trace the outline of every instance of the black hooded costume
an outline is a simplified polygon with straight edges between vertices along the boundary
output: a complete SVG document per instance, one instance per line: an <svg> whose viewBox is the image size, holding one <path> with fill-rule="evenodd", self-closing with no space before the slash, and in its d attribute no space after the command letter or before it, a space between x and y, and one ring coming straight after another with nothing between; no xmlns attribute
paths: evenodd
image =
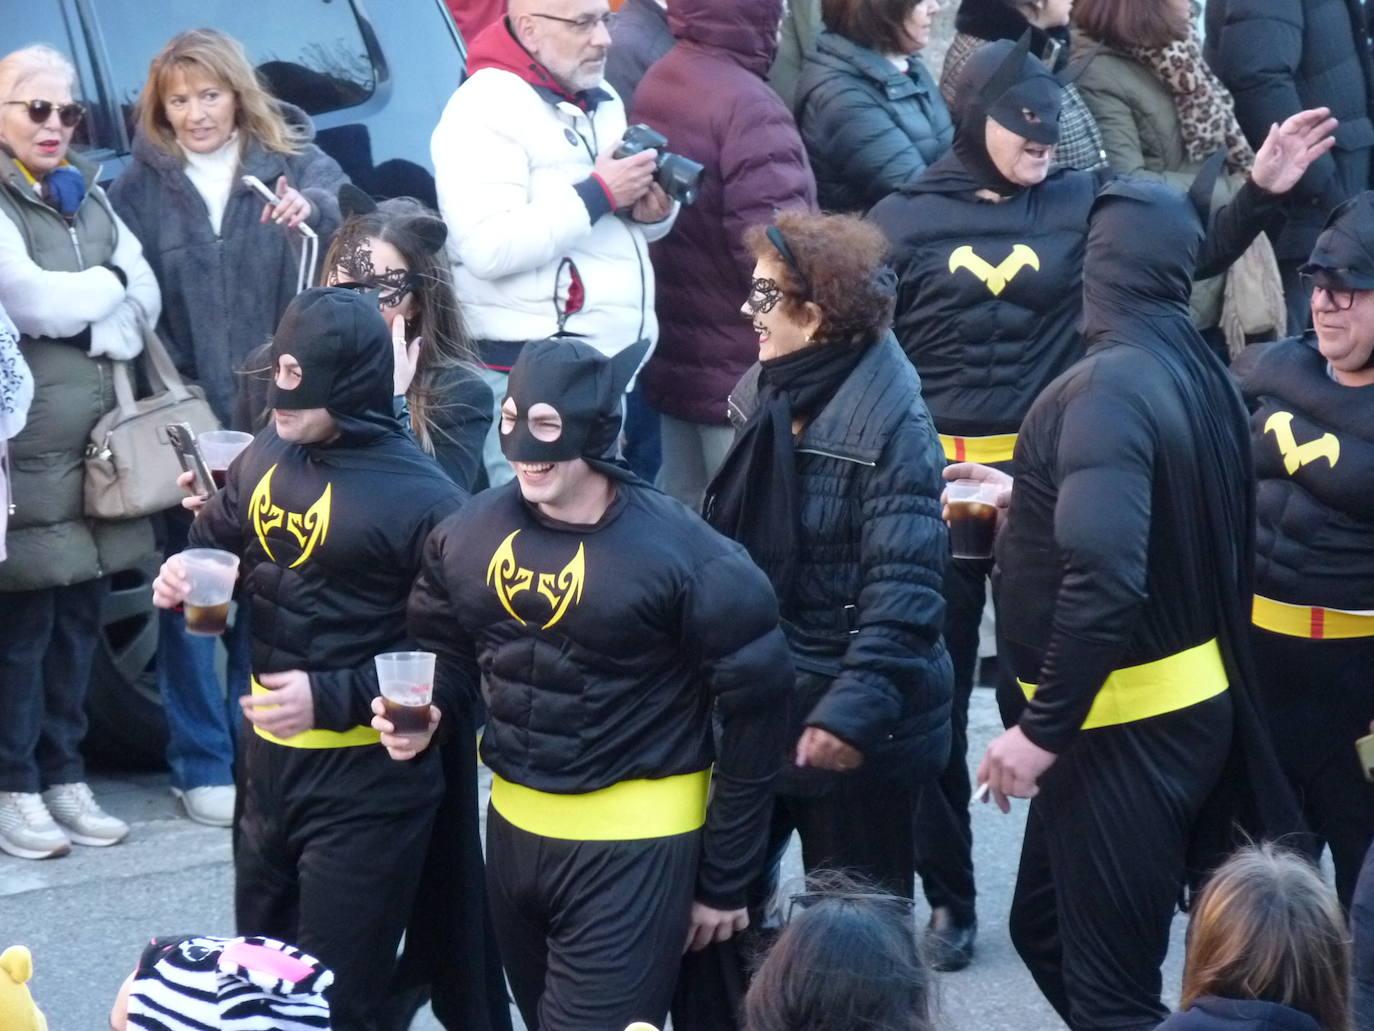
<svg viewBox="0 0 1374 1031"><path fill-rule="evenodd" d="M309 674L316 728L283 740L254 727L240 735L239 806L234 838L237 920L241 934L262 934L292 942L318 957L337 974L330 995L335 1029L369 1031L386 1026L381 1013L448 775L457 778L453 794L467 796L465 812L450 812L433 839L449 867L466 875L462 901L431 897L430 908L464 915L443 941L455 966L435 1010L450 1006L452 1028L508 1027L499 969L485 961L475 801L474 720L466 699L436 694L450 740L405 763L390 759L370 726L372 699L378 695L374 655L408 648L404 607L430 529L460 505L463 495L413 442L393 415L391 337L373 299L341 289L311 289L296 297L284 315L271 347L274 365L288 355L298 361L302 376L293 390L273 385L269 404L284 410L327 408L338 427L336 438L303 446L282 440L270 426L230 466L225 488L210 500L191 527L191 547L217 547L240 556L240 600L252 606L254 694L264 691L256 676L298 669Z"/></svg>
<svg viewBox="0 0 1374 1031"><path fill-rule="evenodd" d="M1300 822L1253 703L1246 634L1254 525L1248 437L1241 397L1190 321L1188 304L1191 276L1204 231L1190 199L1152 180L1118 180L1104 190L1094 208L1087 244L1084 313L1085 357L1047 387L1028 412L1016 448L1017 485L999 549L1001 632L1027 698L1017 724L1031 742L1058 755L1032 800L1011 917L1012 940L1050 1003L1073 1029L1151 1027L1168 1013L1158 994L1171 917L1183 887L1229 849L1237 826L1260 838L1297 829Z"/></svg>
<svg viewBox="0 0 1374 1031"><path fill-rule="evenodd" d="M1089 213L1096 195L1115 175L1107 168L1088 171L1053 170L1037 185L1020 188L1001 175L984 146L988 120L1046 146L1058 140L1061 81L1028 51L1029 36L1016 43L1003 39L982 46L964 65L959 92L960 111L953 150L917 179L880 202L868 215L891 241L890 260L900 280L893 330L920 374L923 392L950 462L971 461L1008 468L1024 415L1045 386L1082 356L1083 265ZM955 670L952 753L938 791L924 791L917 810L918 869L931 907L948 910L954 923L972 927L975 899L966 757L967 706L977 664L978 633L992 561L954 559L947 571L945 635ZM1230 204L1216 213L1198 256L1197 279L1216 274L1240 255L1279 207L1279 199L1247 182Z"/></svg>
<svg viewBox="0 0 1374 1031"><path fill-rule="evenodd" d="M639 1019L661 1024L673 990L694 899L718 909L738 909L763 862L773 785L785 739L793 672L771 585L740 546L716 533L690 511L605 457L615 447L622 389L642 356L642 346L608 359L573 339L527 343L510 375L508 401L517 414L502 424L502 447L509 460L541 466L581 458L614 483L614 499L595 525L559 522L525 499L519 481L485 491L444 522L432 535L410 603L410 627L417 640L440 655L438 678L448 690L476 697L480 684L489 712L480 753L494 776L487 826L487 859L496 932L513 992L527 1026L548 1031L606 1031ZM563 425L554 434L529 417L539 403L555 408ZM712 714L720 721L719 742L713 743Z"/></svg>
<svg viewBox="0 0 1374 1031"><path fill-rule="evenodd" d="M1366 781L1352 742L1368 732L1374 704L1374 385L1348 386L1336 380L1318 349L1317 334L1253 346L1243 351L1233 366L1251 413L1251 439L1258 483L1253 645L1278 753L1320 846L1330 845L1340 900L1349 909L1363 858L1374 835L1374 788ZM1374 192L1365 192L1335 209L1303 270L1317 286L1340 291L1374 291ZM1327 300L1322 312L1363 329L1356 312L1333 313Z"/></svg>

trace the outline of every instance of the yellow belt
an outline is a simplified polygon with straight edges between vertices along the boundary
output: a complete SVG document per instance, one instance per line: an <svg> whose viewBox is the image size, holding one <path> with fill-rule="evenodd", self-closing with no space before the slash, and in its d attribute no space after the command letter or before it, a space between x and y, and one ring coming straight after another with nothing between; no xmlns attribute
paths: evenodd
<svg viewBox="0 0 1374 1031"><path fill-rule="evenodd" d="M356 726L344 732L316 729L307 730L288 738L280 738L255 725L253 729L257 735L270 742L294 748L323 749L377 744L380 740L380 733L369 726ZM259 683L254 676L251 680L251 690L253 695L269 694L270 690Z"/></svg>
<svg viewBox="0 0 1374 1031"><path fill-rule="evenodd" d="M974 437L963 437L941 434L940 439L946 459L952 462L974 462L986 464L1008 461L1013 458L1014 450L1017 434L1010 434Z"/></svg>
<svg viewBox="0 0 1374 1031"><path fill-rule="evenodd" d="M1252 621L1254 625L1269 631L1288 636L1311 639L1348 639L1374 636L1374 614L1361 613L1318 607L1299 606L1276 601L1256 595L1253 602Z"/></svg>
<svg viewBox="0 0 1374 1031"><path fill-rule="evenodd" d="M1188 707L1218 695L1227 689L1228 681L1216 638L1202 644L1148 663L1122 668L1111 673L1098 692L1082 728L1086 729L1130 723ZM1037 686L1018 680L1027 700L1034 697Z"/></svg>
<svg viewBox="0 0 1374 1031"><path fill-rule="evenodd" d="M617 841L666 837L694 831L704 825L710 779L710 770L656 779L626 780L598 790L577 794L553 794L515 784L493 774L490 798L492 806L507 821L526 832L549 838L589 841Z"/></svg>

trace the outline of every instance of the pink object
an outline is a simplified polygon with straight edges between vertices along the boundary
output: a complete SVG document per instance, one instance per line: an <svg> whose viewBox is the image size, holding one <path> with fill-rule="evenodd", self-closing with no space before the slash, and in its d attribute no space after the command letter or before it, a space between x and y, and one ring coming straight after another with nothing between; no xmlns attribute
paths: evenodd
<svg viewBox="0 0 1374 1031"><path fill-rule="evenodd" d="M311 975L314 971L312 967L298 959L280 951L261 945L237 941L229 945L223 950L218 965L221 970L231 971L238 967L270 974L283 981L294 984Z"/></svg>

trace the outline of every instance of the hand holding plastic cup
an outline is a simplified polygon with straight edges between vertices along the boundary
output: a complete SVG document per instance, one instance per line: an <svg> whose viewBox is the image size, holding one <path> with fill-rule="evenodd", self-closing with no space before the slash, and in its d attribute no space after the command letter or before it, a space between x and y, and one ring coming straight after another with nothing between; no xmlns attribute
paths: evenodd
<svg viewBox="0 0 1374 1031"><path fill-rule="evenodd" d="M218 430L201 433L196 439L217 486L223 488L228 467L236 457L252 443L253 438L251 434L234 431Z"/></svg>
<svg viewBox="0 0 1374 1031"><path fill-rule="evenodd" d="M397 734L421 734L428 730L430 721L430 709L436 657L434 653L414 651L378 654L374 659L387 720L391 722Z"/></svg>
<svg viewBox="0 0 1374 1031"><path fill-rule="evenodd" d="M183 606L188 633L201 636L217 636L223 633L226 625L228 610L238 572L239 556L216 549L189 549L179 553L180 563L185 577L190 584Z"/></svg>
<svg viewBox="0 0 1374 1031"><path fill-rule="evenodd" d="M991 557L997 522L997 500L1001 487L994 483L971 479L957 479L947 484L945 490L945 504L948 511L952 557L964 559L986 559Z"/></svg>

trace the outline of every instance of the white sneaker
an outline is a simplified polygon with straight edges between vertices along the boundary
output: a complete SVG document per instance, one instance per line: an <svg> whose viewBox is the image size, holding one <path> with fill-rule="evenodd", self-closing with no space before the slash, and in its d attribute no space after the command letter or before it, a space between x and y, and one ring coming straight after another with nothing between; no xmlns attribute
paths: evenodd
<svg viewBox="0 0 1374 1031"><path fill-rule="evenodd" d="M84 781L53 786L43 793L42 798L53 818L66 832L73 843L89 846L102 847L117 844L128 835L130 828L126 823L104 812L96 802L89 786Z"/></svg>
<svg viewBox="0 0 1374 1031"><path fill-rule="evenodd" d="M236 797L235 785L210 785L183 790L173 787L172 792L181 802L189 819L208 826L225 828L232 827Z"/></svg>
<svg viewBox="0 0 1374 1031"><path fill-rule="evenodd" d="M36 793L0 792L0 851L24 859L43 859L64 856L71 851L71 843L52 818L40 795Z"/></svg>

